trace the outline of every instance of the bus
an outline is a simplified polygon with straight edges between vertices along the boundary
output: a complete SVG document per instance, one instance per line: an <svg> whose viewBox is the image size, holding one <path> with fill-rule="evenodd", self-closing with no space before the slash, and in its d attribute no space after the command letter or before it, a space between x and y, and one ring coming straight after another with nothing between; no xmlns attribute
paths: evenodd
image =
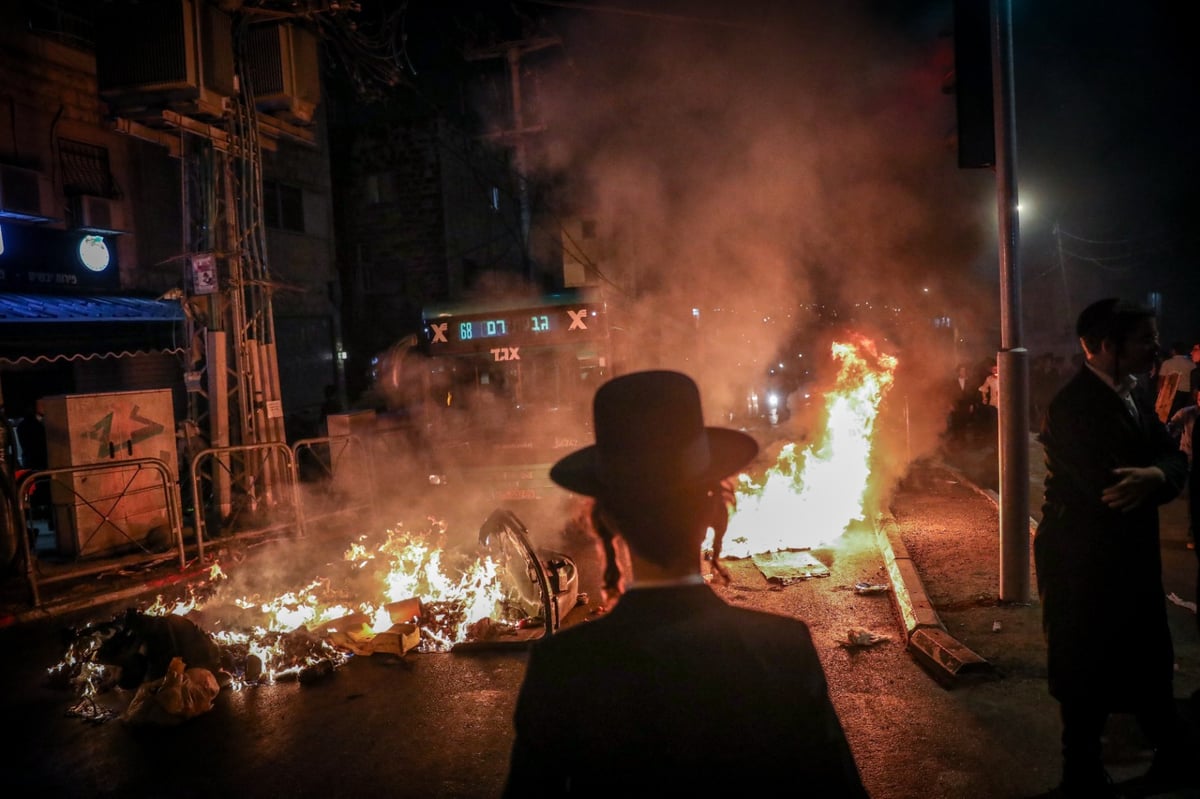
<svg viewBox="0 0 1200 799"><path fill-rule="evenodd" d="M431 481L479 492L496 501L541 500L557 490L549 480L549 467L561 456L592 442L591 401L597 387L613 374L610 332L604 299L597 290L573 290L544 295L433 305L422 309L423 338L405 359L403 383L421 396L408 399L419 415L419 443L430 465Z"/></svg>

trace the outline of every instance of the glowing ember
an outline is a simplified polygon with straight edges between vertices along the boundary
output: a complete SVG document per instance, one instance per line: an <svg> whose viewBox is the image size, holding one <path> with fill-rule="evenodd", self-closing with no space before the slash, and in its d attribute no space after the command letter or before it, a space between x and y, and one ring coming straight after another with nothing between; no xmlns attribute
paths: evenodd
<svg viewBox="0 0 1200 799"><path fill-rule="evenodd" d="M316 578L303 586L269 597L238 597L230 602L242 611L242 624L233 630L216 632L224 645L240 645L263 664L264 673L270 678L278 661L277 648L287 643L280 636L301 630L353 653L370 652L373 639L399 625L415 622L420 630L417 652L445 651L469 638L474 625L484 618L516 627L516 621L531 615L531 609L516 601L520 592L513 587L514 578L523 579L524 570L513 572L500 568L493 554L453 557L443 548L445 529L439 521L424 531L388 530L384 542L373 548L365 535L349 545L343 557L348 585L336 585L332 578ZM196 605L197 611L221 613L214 600ZM294 656L282 659L285 668L294 668ZM246 618L253 618L252 633L244 627Z"/></svg>
<svg viewBox="0 0 1200 799"><path fill-rule="evenodd" d="M420 531L388 530L384 542L372 547L366 535L349 545L341 562L328 567L336 576L313 578L303 585L268 597L258 595L230 597L226 574L214 564L204 585L190 587L187 598L169 602L160 598L143 612L151 616L187 615L216 640L234 686L294 679L302 682L329 673L355 654L447 651L460 642L492 639L545 625L540 592L515 540L494 534L490 550L476 556L446 550L444 524L433 520L429 528ZM96 649L121 626L115 620L80 631L63 660L49 671L53 683L74 689L81 701L75 714L96 718L90 699L114 686L114 669L95 663Z"/></svg>
<svg viewBox="0 0 1200 799"><path fill-rule="evenodd" d="M825 394L827 424L823 436L803 452L797 454L795 443L786 445L760 485L742 474L736 489L737 508L730 521L723 546L723 555L736 558L786 549L807 549L835 540L854 521L864 519L863 502L869 479L872 439L879 407L892 383L897 359L877 352L873 342L859 336L851 343L834 343L831 352L840 365L834 388Z"/></svg>

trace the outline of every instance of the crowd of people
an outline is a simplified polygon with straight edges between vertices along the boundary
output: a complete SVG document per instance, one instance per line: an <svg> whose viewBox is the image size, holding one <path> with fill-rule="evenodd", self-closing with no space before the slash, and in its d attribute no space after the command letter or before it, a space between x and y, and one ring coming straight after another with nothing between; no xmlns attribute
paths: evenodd
<svg viewBox="0 0 1200 799"><path fill-rule="evenodd" d="M1149 308L1111 298L1089 305L1076 322L1081 352L1070 361L1048 352L1032 359L1029 385L1030 423L1045 451L1045 497L1035 541L1035 562L1048 650L1048 677L1051 694L1059 701L1063 728L1063 796L1115 796L1102 763L1102 735L1110 712L1132 712L1157 752L1145 780L1150 787L1177 782L1190 772L1190 756L1176 745L1183 739L1172 690L1173 648L1165 610L1157 507L1184 496L1188 506L1189 548L1194 549L1200 517L1200 443L1196 438L1200 413L1200 345L1173 341L1165 353L1160 347L1156 318ZM948 457L996 447L1000 373L991 359L972 369L960 363L947 389L944 449ZM1200 556L1197 552L1197 586L1200 582Z"/></svg>
<svg viewBox="0 0 1200 799"><path fill-rule="evenodd" d="M708 587L702 570L701 543L712 529L711 579L720 580L719 551L731 508L726 481L755 458L757 443L739 430L705 426L696 383L679 372L647 371L616 377L598 388L593 402L595 443L558 460L550 472L555 483L590 500L588 523L604 552L607 611L601 618L534 642L514 713L515 736L504 795L619 795L633 773L646 794L704 792L711 775L737 767L751 792L786 790L798 784L822 796L867 796L836 711L808 627L802 620L730 606ZM1087 307L1076 322L1082 355L1075 373L1063 379L1055 358L1039 358L1041 433L1047 464L1045 502L1033 546L1046 640L1048 689L1059 704L1062 727L1062 780L1055 795L1093 798L1117 795L1103 765L1103 736L1110 713L1133 713L1156 751L1150 769L1141 779L1147 794L1197 782L1197 771L1173 694L1174 659L1163 586L1158 507L1179 497L1189 482L1195 511L1196 386L1167 425L1155 406L1158 334L1152 310L1108 298ZM993 362L980 376L960 365L950 388L948 428L954 435L993 434L999 399L999 371ZM737 641L737 646L713 646L712 641Z"/></svg>
<svg viewBox="0 0 1200 799"><path fill-rule="evenodd" d="M960 363L955 366L955 376L948 380L944 391L946 415L943 437L943 448L952 453L968 448L995 447L1000 396L998 364L993 356L974 364ZM1200 383L1200 342L1189 347L1179 340L1171 344L1166 353L1157 353L1147 371L1138 377L1143 389L1150 394L1152 407L1164 382L1174 382L1175 388L1165 421L1171 421L1173 434L1179 439L1183 425L1192 416L1180 413L1186 408L1196 405ZM1052 397L1082 366L1085 359L1082 352L1069 359L1057 353L1045 352L1031 358L1029 381L1029 420L1032 434L1039 432Z"/></svg>

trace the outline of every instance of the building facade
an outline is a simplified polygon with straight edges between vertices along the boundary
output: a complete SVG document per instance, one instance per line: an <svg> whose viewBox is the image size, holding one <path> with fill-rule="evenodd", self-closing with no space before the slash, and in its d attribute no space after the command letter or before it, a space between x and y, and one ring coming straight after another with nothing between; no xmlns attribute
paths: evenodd
<svg viewBox="0 0 1200 799"><path fill-rule="evenodd" d="M43 395L172 388L178 421L198 414L196 396L210 388L195 375L215 365L212 340L228 347L229 395L244 394L226 426L226 442L282 439L286 426L308 431L318 414L326 386L340 383L339 296L335 278L331 175L321 96L318 37L299 17L255 15L252 7L201 0L168 0L150 4L27 0L0 7L0 290L0 388L8 416L21 416ZM262 351L242 362L235 351L247 335Z"/></svg>

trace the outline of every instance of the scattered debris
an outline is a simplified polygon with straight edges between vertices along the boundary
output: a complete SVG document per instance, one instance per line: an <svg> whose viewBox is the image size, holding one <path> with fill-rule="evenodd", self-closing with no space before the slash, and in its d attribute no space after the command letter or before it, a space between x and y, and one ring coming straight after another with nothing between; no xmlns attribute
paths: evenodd
<svg viewBox="0 0 1200 799"><path fill-rule="evenodd" d="M558 627L570 609L588 604L588 595L579 592L575 562L565 554L533 549L525 526L511 512L496 510L479 530L478 547L447 549L445 524L431 518L427 529L388 529L382 543L363 536L351 543L340 560L325 564L332 572L295 589L265 596L256 593L240 597L223 583L230 578L215 563L208 580L187 586L187 595L169 599L160 596L151 608L129 608L111 619L71 631L64 657L48 673L50 687L72 690L76 697L67 714L98 724L117 718L136 724L172 725L212 708L211 701L223 688L286 682L309 684L324 680L354 656L383 653L403 660L409 653L454 651L533 640ZM370 597L394 594L401 585L411 592L404 600L381 602Z"/></svg>
<svg viewBox="0 0 1200 799"><path fill-rule="evenodd" d="M161 678L144 682L139 686L125 713L121 717L122 721L135 725L174 725L212 710L214 700L220 691L217 679L211 671L202 667L187 668L182 658L176 657L171 660L165 675Z"/></svg>
<svg viewBox="0 0 1200 799"><path fill-rule="evenodd" d="M847 640L839 643L844 647L865 647L892 640L890 635L875 633L864 628L856 628L848 631Z"/></svg>
<svg viewBox="0 0 1200 799"><path fill-rule="evenodd" d="M783 550L767 553L755 554L750 559L768 581L785 585L815 577L826 577L830 574L828 567L817 559L807 550Z"/></svg>
<svg viewBox="0 0 1200 799"><path fill-rule="evenodd" d="M864 582L855 583L854 589L855 593L862 595L871 594L879 594L889 592L890 586L886 584L875 584Z"/></svg>
<svg viewBox="0 0 1200 799"><path fill-rule="evenodd" d="M1002 630L1002 626L1001 621L997 620L993 622L992 629L993 634Z"/></svg>
<svg viewBox="0 0 1200 799"><path fill-rule="evenodd" d="M102 705L93 698L85 697L66 711L67 717L77 717L89 722L100 724L118 718L120 714L116 711Z"/></svg>

